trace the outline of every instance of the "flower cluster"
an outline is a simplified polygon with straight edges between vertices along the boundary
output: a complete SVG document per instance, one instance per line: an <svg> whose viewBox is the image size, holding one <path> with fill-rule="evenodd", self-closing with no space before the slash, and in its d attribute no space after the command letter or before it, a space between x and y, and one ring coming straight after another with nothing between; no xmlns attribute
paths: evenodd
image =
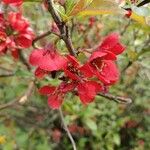
<svg viewBox="0 0 150 150"><path fill-rule="evenodd" d="M1 0L6 4L10 4L16 6L18 6L22 4L23 2L23 0Z"/></svg>
<svg viewBox="0 0 150 150"><path fill-rule="evenodd" d="M76 94L80 98L81 102L85 105L92 102L97 94L100 92L106 92L106 87L111 85L118 81L119 77L119 72L114 61L117 59L117 55L123 52L125 48L119 41L119 37L117 33L113 33L108 35L104 40L94 51L84 64L80 64L80 63L75 57L70 55L64 56L60 55L56 49L53 45L49 45L49 46L43 49L37 49L32 52L29 60L32 65L37 66L35 73L36 77L42 78L46 75L54 71L62 71L63 77L60 78L62 81L59 86L56 87L51 85L46 85L39 89L40 93L48 96L48 105L54 109L58 109L61 105L65 96L68 92L72 92Z"/></svg>
<svg viewBox="0 0 150 150"><path fill-rule="evenodd" d="M0 54L5 53L8 51L6 50L10 50L11 53L14 58L18 58L18 50L21 49L30 47L32 45L32 41L34 37L34 34L27 19L23 17L21 13L17 12L9 12L7 16L4 17L4 15L2 12L0 15ZM18 1L13 1L16 2Z"/></svg>

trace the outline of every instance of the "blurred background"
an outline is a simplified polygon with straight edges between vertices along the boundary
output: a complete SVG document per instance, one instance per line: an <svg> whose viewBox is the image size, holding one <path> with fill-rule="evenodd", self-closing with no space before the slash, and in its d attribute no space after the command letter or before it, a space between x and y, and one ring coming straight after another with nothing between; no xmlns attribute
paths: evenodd
<svg viewBox="0 0 150 150"><path fill-rule="evenodd" d="M79 150L150 150L150 65L150 29L148 26L144 26L120 15L102 15L104 16L92 17L78 18L74 17L69 25L72 31L72 38L75 48L91 48L100 43L104 36L112 32L116 32L120 33L122 42L126 47L126 51L118 57L117 63L120 70L120 81L109 89L111 94L118 95L132 98L132 104L127 105L114 102L99 96L96 97L95 101L86 107L82 105L78 97L72 95L68 95L62 107L66 123L76 143ZM0 109L0 150L72 150L72 146L63 128L58 111L49 109L47 103L47 98L38 94L38 87L50 83L54 85L58 85L58 80L47 77L43 80L36 80L36 86L26 104L22 105L18 105L16 104L6 109ZM25 93L30 82L34 75L26 69L26 66L19 61L15 60L9 54L0 57L0 104L10 103ZM49 13L45 9L43 5L39 4L27 3L23 5L23 14L29 19L36 34L39 35L49 30L55 26ZM38 45L43 46L47 43L54 41L59 49L64 52L66 51L64 43L58 40L57 36L51 35L38 42ZM28 56L33 49L33 48L22 51L24 56L28 61ZM13 76L3 77L1 74L11 74L13 72ZM84 59L84 56L80 55L80 60Z"/></svg>

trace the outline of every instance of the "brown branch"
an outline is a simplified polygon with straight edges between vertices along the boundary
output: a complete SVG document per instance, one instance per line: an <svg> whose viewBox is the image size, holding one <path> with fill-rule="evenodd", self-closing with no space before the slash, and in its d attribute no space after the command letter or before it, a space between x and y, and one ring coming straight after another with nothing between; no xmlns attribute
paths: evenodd
<svg viewBox="0 0 150 150"><path fill-rule="evenodd" d="M61 36L60 35L56 33L51 31L48 31L38 36L33 40L32 44L33 48L39 49L38 48L36 45L36 42L47 36L51 34L53 34L61 38Z"/></svg>
<svg viewBox="0 0 150 150"><path fill-rule="evenodd" d="M77 150L75 142L66 124L65 125L65 121L61 108L59 108L59 112L61 120L61 121L63 124L64 129L66 132L72 144L73 148L73 150Z"/></svg>
<svg viewBox="0 0 150 150"><path fill-rule="evenodd" d="M132 99L130 98L123 97L119 96L115 96L111 94L107 93L101 93L98 95L106 98L110 100L112 100L118 103L127 104L128 104L132 103Z"/></svg>
<svg viewBox="0 0 150 150"><path fill-rule="evenodd" d="M65 22L63 22L61 18L57 12L54 7L53 0L47 0L48 6L48 10L50 13L58 28L61 34L61 37L66 45L66 46L68 50L71 55L76 56L76 53L74 48L72 42L70 35L70 30L69 32L68 27Z"/></svg>
<svg viewBox="0 0 150 150"><path fill-rule="evenodd" d="M3 77L11 77L15 75L15 73L11 72L12 73L0 74L0 78Z"/></svg>
<svg viewBox="0 0 150 150"><path fill-rule="evenodd" d="M20 60L26 67L28 71L31 71L31 66L30 65L24 56L22 50L19 50L19 56Z"/></svg>
<svg viewBox="0 0 150 150"><path fill-rule="evenodd" d="M20 105L22 105L26 103L28 99L31 95L34 88L33 89L34 85L34 81L31 81L26 92L23 94L24 95L14 100L4 104L0 105L0 110L1 110L12 107L19 104Z"/></svg>
<svg viewBox="0 0 150 150"><path fill-rule="evenodd" d="M12 72L13 70L6 68L2 66L0 66L0 69L4 70L8 72Z"/></svg>

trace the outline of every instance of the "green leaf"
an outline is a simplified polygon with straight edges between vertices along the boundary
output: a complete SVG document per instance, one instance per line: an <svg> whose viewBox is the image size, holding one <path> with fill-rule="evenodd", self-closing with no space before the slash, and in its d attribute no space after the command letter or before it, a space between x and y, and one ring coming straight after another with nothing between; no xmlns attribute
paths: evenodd
<svg viewBox="0 0 150 150"><path fill-rule="evenodd" d="M113 140L115 144L119 146L121 141L120 140L120 136L117 134L113 134Z"/></svg>
<svg viewBox="0 0 150 150"><path fill-rule="evenodd" d="M125 14L125 11L119 7L119 3L118 5L115 1L107 0L94 0L88 7L80 12L79 15L83 16L90 15L94 16L94 15L109 14Z"/></svg>
<svg viewBox="0 0 150 150"><path fill-rule="evenodd" d="M97 131L97 126L96 122L90 119L86 119L85 122L85 123L90 129L95 131L96 129Z"/></svg>
<svg viewBox="0 0 150 150"><path fill-rule="evenodd" d="M94 0L78 0L78 1L74 6L69 14L69 16L73 16L77 15L80 11L84 10L88 5L89 7L89 4Z"/></svg>

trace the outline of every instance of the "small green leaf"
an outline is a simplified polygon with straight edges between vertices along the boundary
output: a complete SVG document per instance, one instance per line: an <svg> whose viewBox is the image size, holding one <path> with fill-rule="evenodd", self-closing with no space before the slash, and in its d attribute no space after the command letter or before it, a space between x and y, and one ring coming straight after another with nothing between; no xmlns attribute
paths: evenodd
<svg viewBox="0 0 150 150"><path fill-rule="evenodd" d="M97 126L96 122L90 119L87 119L85 122L85 123L90 129L95 131L96 129L97 131Z"/></svg>

